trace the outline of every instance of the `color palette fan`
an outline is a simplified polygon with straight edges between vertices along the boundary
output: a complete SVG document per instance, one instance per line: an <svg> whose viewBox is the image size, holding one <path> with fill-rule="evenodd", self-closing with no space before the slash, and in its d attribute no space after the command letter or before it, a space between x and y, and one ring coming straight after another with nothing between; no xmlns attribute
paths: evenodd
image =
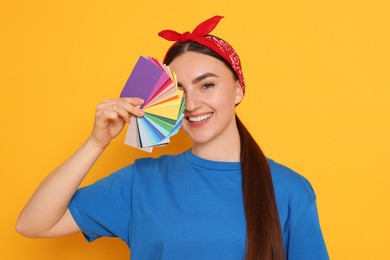
<svg viewBox="0 0 390 260"><path fill-rule="evenodd" d="M170 142L169 138L177 133L181 125L183 116L184 106L183 91L178 89L176 77L174 73L170 68L154 58L141 56L138 60L125 85L119 97L137 97L142 98L145 102L141 107L145 113L145 117L131 117L131 121L128 128L124 143L151 153L154 146L164 145Z"/></svg>

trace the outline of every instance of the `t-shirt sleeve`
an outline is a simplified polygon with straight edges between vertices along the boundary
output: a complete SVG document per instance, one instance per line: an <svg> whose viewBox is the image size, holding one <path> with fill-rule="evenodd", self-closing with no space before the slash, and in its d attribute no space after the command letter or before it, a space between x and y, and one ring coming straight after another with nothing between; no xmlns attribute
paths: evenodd
<svg viewBox="0 0 390 260"><path fill-rule="evenodd" d="M91 185L80 189L76 192L69 205L69 209L74 219L88 241L90 242L102 236L113 237L119 237L129 245L131 227L133 171L133 166L130 165L102 179Z"/></svg>
<svg viewBox="0 0 390 260"><path fill-rule="evenodd" d="M300 192L293 197L295 197L292 201L289 220L289 237L287 253L287 259L292 260L310 260L314 259L319 260L325 260L329 259L326 247L320 226L316 202L316 197L313 189L309 182L304 179Z"/></svg>

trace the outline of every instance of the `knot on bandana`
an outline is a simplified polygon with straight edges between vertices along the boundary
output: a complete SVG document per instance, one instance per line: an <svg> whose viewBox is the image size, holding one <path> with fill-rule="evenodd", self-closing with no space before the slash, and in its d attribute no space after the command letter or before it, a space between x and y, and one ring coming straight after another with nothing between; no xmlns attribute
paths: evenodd
<svg viewBox="0 0 390 260"><path fill-rule="evenodd" d="M213 17L208 19L200 24L194 29L192 33L188 32L188 31L182 34L172 30L165 30L161 31L158 35L164 38L169 41L184 42L197 39L197 38L201 38L209 34L216 26L223 17L221 16L215 16Z"/></svg>
<svg viewBox="0 0 390 260"><path fill-rule="evenodd" d="M191 36L192 36L190 32L185 32L182 36L181 40L184 41L190 41L191 40Z"/></svg>
<svg viewBox="0 0 390 260"><path fill-rule="evenodd" d="M208 34L217 26L217 25L224 16L215 16L208 19L198 25L191 33L187 31L182 34L172 30L165 30L161 31L158 35L163 38L169 41L175 41L175 43L170 47L165 56L164 61L165 62L167 55L174 46L180 43L184 42L193 41L199 43L199 44L209 48L218 54L227 62L228 62L235 72L236 75L239 80L240 85L245 93L245 83L242 71L241 63L239 57L230 44L223 40L217 37Z"/></svg>

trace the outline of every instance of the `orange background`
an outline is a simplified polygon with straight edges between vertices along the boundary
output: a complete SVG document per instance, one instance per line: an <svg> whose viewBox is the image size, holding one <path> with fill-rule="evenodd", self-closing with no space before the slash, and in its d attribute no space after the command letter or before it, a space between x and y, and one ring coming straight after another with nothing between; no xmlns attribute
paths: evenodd
<svg viewBox="0 0 390 260"><path fill-rule="evenodd" d="M18 1L4 0L0 2L1 120L0 170L2 178L0 185L1 214L0 259L128 259L129 251L124 243L116 239L103 238L89 245L80 235L48 240L30 240L16 233L14 227L19 212L41 180L54 168L69 156L88 136L92 127L95 107L101 99L117 97L139 55L147 55L161 59L170 44L156 36L157 32L167 28L182 31L194 28L199 22L216 14L226 16L213 33L229 41L241 56L247 84L247 95L238 108L238 114L254 135L268 156L296 170L309 179L317 193L321 224L331 259L384 259L389 256L390 182L390 122L389 37L390 13L389 2L384 0L276 1L176 1ZM90 183L146 154L123 144L125 134L121 134L106 151L83 183ZM190 143L181 132L167 147L155 149L152 156L169 153L177 153L189 147Z"/></svg>

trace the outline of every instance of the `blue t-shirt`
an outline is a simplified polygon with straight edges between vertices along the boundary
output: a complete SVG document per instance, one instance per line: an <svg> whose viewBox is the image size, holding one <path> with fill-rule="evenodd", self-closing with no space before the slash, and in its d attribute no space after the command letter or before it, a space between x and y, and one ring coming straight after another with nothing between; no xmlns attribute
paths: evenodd
<svg viewBox="0 0 390 260"><path fill-rule="evenodd" d="M190 150L178 155L166 155L157 159L149 158L138 159L132 164L91 185L78 190L72 200L69 206L72 215L88 241L104 236L119 237L131 248L131 260L147 259L244 259L246 228L241 181L241 167L239 162L219 162L207 160L197 157ZM276 162L269 160L282 230L285 253L288 260L329 259L318 220L315 194L309 182L303 177Z"/></svg>

